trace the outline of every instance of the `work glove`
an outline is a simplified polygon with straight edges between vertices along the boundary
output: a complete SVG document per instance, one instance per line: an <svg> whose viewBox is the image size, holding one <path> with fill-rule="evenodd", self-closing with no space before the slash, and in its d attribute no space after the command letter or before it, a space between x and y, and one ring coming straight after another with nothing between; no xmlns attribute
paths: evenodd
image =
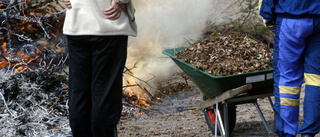
<svg viewBox="0 0 320 137"><path fill-rule="evenodd" d="M265 26L266 27L273 31L274 31L275 24L275 20L263 20L263 22Z"/></svg>

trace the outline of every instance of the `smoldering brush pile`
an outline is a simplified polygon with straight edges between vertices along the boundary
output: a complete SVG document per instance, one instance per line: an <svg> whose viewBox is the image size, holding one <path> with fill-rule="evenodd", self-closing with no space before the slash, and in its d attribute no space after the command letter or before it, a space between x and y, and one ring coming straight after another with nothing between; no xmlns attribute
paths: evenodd
<svg viewBox="0 0 320 137"><path fill-rule="evenodd" d="M67 100L68 99L67 84L67 79L66 75L57 70L55 71L48 69L44 69L40 68L32 71L21 72L11 76L8 78L3 80L4 82L0 83L1 96L0 123L1 128L0 135L4 133L8 136L42 136L47 134L49 135L53 133L57 130L61 131L65 130L67 133L69 129L67 120L68 112Z"/></svg>
<svg viewBox="0 0 320 137"><path fill-rule="evenodd" d="M8 77L2 78L0 82L0 136L4 135L7 136L39 136L70 135L70 130L68 118L68 88L67 84L68 80L68 76L66 68L61 66L53 68L43 66L40 68L27 71L19 72ZM142 100L133 95L130 95L124 92L123 103L122 120L128 120L148 110L147 106L140 104Z"/></svg>

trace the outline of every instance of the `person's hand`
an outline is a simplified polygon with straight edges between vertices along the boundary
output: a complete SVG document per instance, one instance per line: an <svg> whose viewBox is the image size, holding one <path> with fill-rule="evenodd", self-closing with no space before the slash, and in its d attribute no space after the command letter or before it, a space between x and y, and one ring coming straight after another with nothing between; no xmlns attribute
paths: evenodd
<svg viewBox="0 0 320 137"><path fill-rule="evenodd" d="M119 18L121 14L122 11L126 12L125 11L125 5L123 4L119 4L112 0L111 6L108 8L104 10L104 15L106 15L106 18L111 20L115 20Z"/></svg>
<svg viewBox="0 0 320 137"><path fill-rule="evenodd" d="M72 9L72 6L70 0L63 0L64 4L66 5L67 9L70 9L68 10Z"/></svg>

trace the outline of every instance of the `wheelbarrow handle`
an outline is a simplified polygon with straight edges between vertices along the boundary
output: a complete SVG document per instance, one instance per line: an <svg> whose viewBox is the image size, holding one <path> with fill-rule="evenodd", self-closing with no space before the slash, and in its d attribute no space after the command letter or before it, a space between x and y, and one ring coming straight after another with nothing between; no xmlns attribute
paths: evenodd
<svg viewBox="0 0 320 137"><path fill-rule="evenodd" d="M242 86L241 86L237 88L231 89L224 92L218 96L218 102L222 102L223 101L237 96L242 93L244 93L250 90L251 88L252 90L252 86L251 84L247 84ZM212 106L216 104L216 98L211 98L213 99L209 99L202 103L201 104L201 109L204 109Z"/></svg>

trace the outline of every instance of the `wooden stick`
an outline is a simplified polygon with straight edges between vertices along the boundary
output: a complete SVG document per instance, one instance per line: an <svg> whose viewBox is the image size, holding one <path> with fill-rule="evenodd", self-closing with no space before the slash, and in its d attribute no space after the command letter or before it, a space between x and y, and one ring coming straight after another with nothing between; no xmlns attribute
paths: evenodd
<svg viewBox="0 0 320 137"><path fill-rule="evenodd" d="M143 86L142 88L136 81L136 85L140 87L153 101L154 97L148 92L150 91L147 91L147 88L146 90Z"/></svg>

